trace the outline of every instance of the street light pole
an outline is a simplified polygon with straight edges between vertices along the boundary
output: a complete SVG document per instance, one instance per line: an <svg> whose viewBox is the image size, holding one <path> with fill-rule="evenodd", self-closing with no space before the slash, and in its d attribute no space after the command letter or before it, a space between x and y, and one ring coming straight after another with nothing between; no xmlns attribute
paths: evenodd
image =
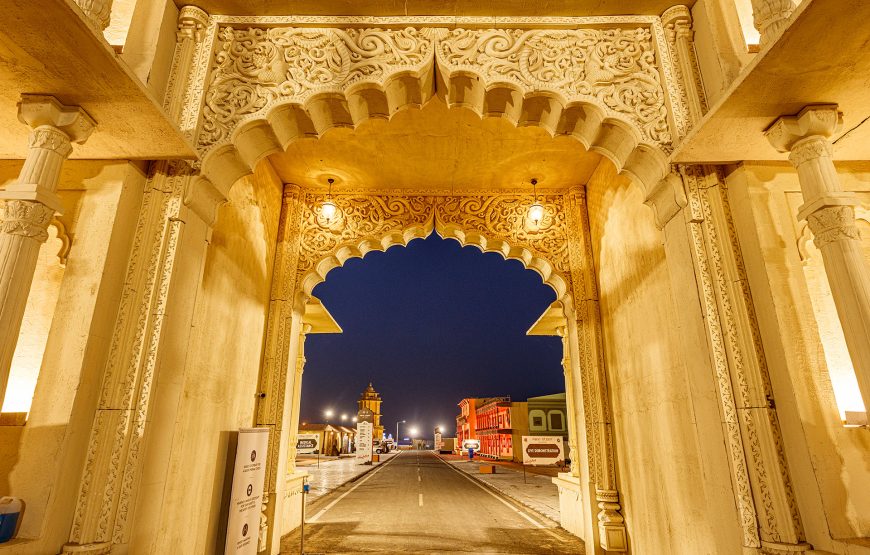
<svg viewBox="0 0 870 555"><path fill-rule="evenodd" d="M399 424L402 423L406 423L405 419L400 421L397 421L396 426L396 436L395 441L396 449L398 449L400 439L399 436Z"/></svg>

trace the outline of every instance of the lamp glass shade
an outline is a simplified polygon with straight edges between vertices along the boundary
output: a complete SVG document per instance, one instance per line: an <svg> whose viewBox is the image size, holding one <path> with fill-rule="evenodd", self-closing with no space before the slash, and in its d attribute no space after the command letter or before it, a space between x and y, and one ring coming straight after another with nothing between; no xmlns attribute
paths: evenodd
<svg viewBox="0 0 870 555"><path fill-rule="evenodd" d="M540 204L536 202L529 208L528 215L528 220L537 225L541 222L544 216L544 207Z"/></svg>
<svg viewBox="0 0 870 555"><path fill-rule="evenodd" d="M337 207L332 200L326 200L321 206L321 215L327 222L331 222L335 215L337 211Z"/></svg>

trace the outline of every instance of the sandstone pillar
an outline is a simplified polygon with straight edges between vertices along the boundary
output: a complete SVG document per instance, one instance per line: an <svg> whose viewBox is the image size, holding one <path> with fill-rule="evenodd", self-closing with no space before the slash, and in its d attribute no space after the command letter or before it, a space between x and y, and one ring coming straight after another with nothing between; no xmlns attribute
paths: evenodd
<svg viewBox="0 0 870 555"><path fill-rule="evenodd" d="M564 326L557 329L563 345L563 355L562 364L565 377L566 395L566 408L568 415L568 456L570 460L570 471L573 477L580 477L580 470L578 458L576 421L574 417L575 411L574 401L575 397L573 378L573 370L571 365L569 345L568 344L568 328Z"/></svg>
<svg viewBox="0 0 870 555"><path fill-rule="evenodd" d="M284 507L292 492L287 490L287 478L290 452L288 443L295 409L293 405L295 371L299 351L305 306L295 306L297 283L297 264L299 256L301 215L303 200L301 189L296 185L289 184L285 186L272 283L272 289L266 328L265 355L261 372L259 390L261 394L257 410L257 425L271 428L263 510L267 524L265 550L272 555L279 553L281 535L290 531L282 526Z"/></svg>
<svg viewBox="0 0 870 555"><path fill-rule="evenodd" d="M754 25L760 34L760 46L763 46L779 35L786 26L788 20L794 10L794 5L793 0L752 0Z"/></svg>
<svg viewBox="0 0 870 555"><path fill-rule="evenodd" d="M167 88L164 103L165 109L172 120L178 122L185 106L185 101L191 69L196 53L197 45L201 43L205 35L205 29L208 24L208 14L195 6L185 6L179 12L176 50L171 73L172 78Z"/></svg>
<svg viewBox="0 0 870 555"><path fill-rule="evenodd" d="M295 468L296 448L300 416L302 376L306 360L304 353L305 340L308 333L312 331L312 324L303 322L300 334L298 352L296 359L295 375L293 381L289 430L288 439L288 451L287 474L295 473Z"/></svg>
<svg viewBox="0 0 870 555"><path fill-rule="evenodd" d="M570 212L571 224L568 242L578 345L578 360L582 374L580 379L584 409L586 446L589 463L590 480L594 483L594 498L597 503L597 527L599 547L607 552L628 552L627 531L618 490L612 426L604 354L597 280L593 261L592 244L587 211L585 187L572 187L569 192L566 208Z"/></svg>
<svg viewBox="0 0 870 555"><path fill-rule="evenodd" d="M833 105L807 106L796 116L780 117L766 133L772 145L780 151L790 152L789 159L797 170L804 201L798 215L799 219L806 220L821 253L834 300L852 361L865 407L870 408L870 271L863 257L860 235L855 221L854 210L857 201L854 194L842 191L832 159L832 145L829 139L842 125L842 116Z"/></svg>
<svg viewBox="0 0 870 555"><path fill-rule="evenodd" d="M29 152L17 181L0 193L0 199L5 200L3 221L0 227L0 402L4 398L7 381L41 244L47 240L47 228L55 213L62 210L61 202L56 195L62 164L72 151L71 142L83 143L94 129L94 121L80 108L64 106L51 96L24 95L19 105L19 119L32 127L29 139Z"/></svg>

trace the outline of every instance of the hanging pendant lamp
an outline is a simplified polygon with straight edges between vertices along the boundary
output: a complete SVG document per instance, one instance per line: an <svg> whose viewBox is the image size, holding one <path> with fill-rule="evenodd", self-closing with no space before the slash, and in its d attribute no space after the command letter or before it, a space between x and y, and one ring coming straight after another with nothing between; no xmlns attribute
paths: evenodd
<svg viewBox="0 0 870 555"><path fill-rule="evenodd" d="M329 188L326 200L322 203L320 213L327 224L331 223L337 212L337 205L333 202L331 194L331 188L334 182L333 178L328 178Z"/></svg>
<svg viewBox="0 0 870 555"><path fill-rule="evenodd" d="M538 202L536 191L537 179L532 178L531 183L533 186L533 202L528 211L528 219L533 225L538 226L541 222L545 214L545 210L543 205Z"/></svg>

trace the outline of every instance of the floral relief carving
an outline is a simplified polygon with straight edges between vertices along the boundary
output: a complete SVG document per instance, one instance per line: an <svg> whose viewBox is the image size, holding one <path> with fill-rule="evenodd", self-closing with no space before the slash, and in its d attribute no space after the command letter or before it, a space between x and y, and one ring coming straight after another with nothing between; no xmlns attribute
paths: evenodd
<svg viewBox="0 0 870 555"><path fill-rule="evenodd" d="M491 83L507 81L519 85L527 92L542 90L557 92L567 101L589 100L625 117L636 125L646 139L661 145L669 145L672 139L667 121L667 110L651 33L648 28L627 29L611 28L607 29L541 30L476 30L456 29L440 40L437 49L437 62L452 71L473 70Z"/></svg>
<svg viewBox="0 0 870 555"><path fill-rule="evenodd" d="M429 71L437 58L440 71L470 71L488 83L511 82L527 93L540 92L554 93L566 102L588 102L636 127L642 139L670 151L672 140L664 89L651 26L647 25L631 29L616 27L570 29L448 29L433 27L394 29L368 28L236 27L218 25L205 89L197 144L200 150L229 140L235 126L244 118L263 113L276 103L286 101L302 104L317 93L344 93L355 84L369 82L382 89L392 77L408 73L422 75ZM193 68L201 80L205 74L202 68ZM194 81L193 89L202 88Z"/></svg>
<svg viewBox="0 0 870 555"><path fill-rule="evenodd" d="M417 236L425 236L433 229L442 230L447 226L454 226L465 233L476 232L488 240L508 243L513 247L524 248L548 263L567 280L569 274L565 219L561 196L543 196L538 198L545 206L546 216L539 225L533 226L527 222L526 216L531 200L528 195L509 193L496 195L440 196L359 195L355 194L333 196L332 200L338 207L336 215L330 222L325 222L319 207L326 198L322 194L309 193L305 195L301 229L300 252L297 267L297 284L302 284L302 276L314 270L320 261L336 254L339 249L350 247L358 249L362 255L373 247L365 247L367 243L384 247L383 238L392 234L403 234L409 230L417 229Z"/></svg>
<svg viewBox="0 0 870 555"><path fill-rule="evenodd" d="M807 216L807 224L815 237L814 242L819 249L840 239L860 240L860 233L856 223L853 206L843 205L845 206L830 206L822 208L812 213Z"/></svg>
<svg viewBox="0 0 870 555"><path fill-rule="evenodd" d="M197 145L202 148L226 139L240 118L260 111L278 101L292 99L301 102L318 92L341 92L351 85L367 81L382 83L395 73L406 71L419 71L432 60L431 43L420 30L410 28L402 30L360 29L250 28L240 29L227 26L219 29L218 40L205 102L202 127Z"/></svg>
<svg viewBox="0 0 870 555"><path fill-rule="evenodd" d="M41 243L48 239L47 229L54 216L54 210L39 202L9 199L5 201L3 219L0 228L3 233L31 238Z"/></svg>
<svg viewBox="0 0 870 555"><path fill-rule="evenodd" d="M458 196L442 197L436 205L436 221L440 224L453 224L466 231L475 230L491 238L509 240L511 245L525 247L544 258L553 265L554 269L567 277L570 273L568 261L566 218L561 196L539 196L537 200L545 207L544 217L538 225L531 224L527 217L530 201L529 195L513 194L504 194L495 196Z"/></svg>
<svg viewBox="0 0 870 555"><path fill-rule="evenodd" d="M52 126L45 125L36 128L31 131L29 136L28 145L30 149L38 148L52 151L65 158L72 152L72 149L70 137L62 131Z"/></svg>

